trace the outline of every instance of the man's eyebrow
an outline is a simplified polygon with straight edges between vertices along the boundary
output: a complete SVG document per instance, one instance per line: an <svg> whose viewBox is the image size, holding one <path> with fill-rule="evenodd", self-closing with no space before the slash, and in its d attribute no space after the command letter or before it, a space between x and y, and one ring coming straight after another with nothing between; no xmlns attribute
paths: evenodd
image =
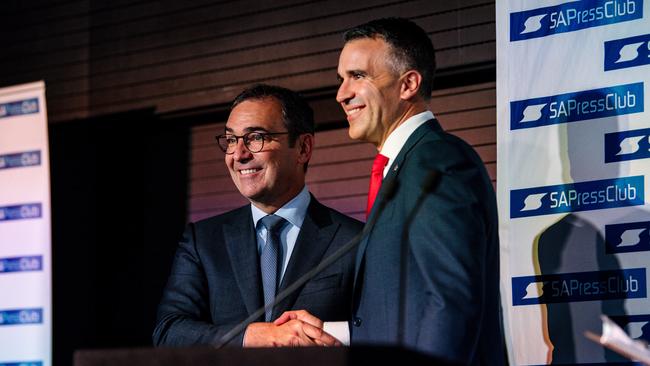
<svg viewBox="0 0 650 366"><path fill-rule="evenodd" d="M266 128L258 126L252 126L244 129L245 132L268 132L268 130Z"/></svg>
<svg viewBox="0 0 650 366"><path fill-rule="evenodd" d="M354 75L360 74L361 75L367 75L367 72L365 70L355 69L354 70L350 70L346 71L346 74L351 76Z"/></svg>
<svg viewBox="0 0 650 366"><path fill-rule="evenodd" d="M363 70L359 69L352 69L354 70L349 70L345 71L345 75L350 76L359 75L357 74L363 75L367 75L367 72ZM337 79L339 82L343 81L343 77L339 74L341 73L337 73Z"/></svg>
<svg viewBox="0 0 650 366"><path fill-rule="evenodd" d="M247 127L244 129L244 133L253 132L267 132L269 131L265 128L260 126L249 126L251 127ZM225 131L232 134L235 131L231 128L226 126L225 129Z"/></svg>

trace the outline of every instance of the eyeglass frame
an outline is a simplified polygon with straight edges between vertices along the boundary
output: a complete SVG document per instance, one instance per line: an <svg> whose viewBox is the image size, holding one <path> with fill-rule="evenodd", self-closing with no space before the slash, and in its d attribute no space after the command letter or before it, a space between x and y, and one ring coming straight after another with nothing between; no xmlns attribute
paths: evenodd
<svg viewBox="0 0 650 366"><path fill-rule="evenodd" d="M266 140L267 136L271 136L280 135L290 134L290 132L269 132L255 131L251 131L242 135L228 134L222 134L215 136L215 140L216 140L219 147L225 154L230 155L234 154L234 149L231 153L227 152L228 147L224 148L219 142L220 139L228 136L233 137L237 140L233 146L237 145L240 139L242 139L247 150L252 153L258 153L262 151ZM262 142L259 150L255 151L251 150L249 146L250 140L248 137L252 134L257 134L262 136Z"/></svg>

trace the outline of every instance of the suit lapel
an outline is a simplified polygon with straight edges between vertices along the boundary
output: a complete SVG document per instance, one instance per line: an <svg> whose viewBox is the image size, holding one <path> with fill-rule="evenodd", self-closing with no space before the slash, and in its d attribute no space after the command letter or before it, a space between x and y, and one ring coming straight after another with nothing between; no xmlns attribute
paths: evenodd
<svg viewBox="0 0 650 366"><path fill-rule="evenodd" d="M429 132L441 130L440 126L436 119L432 119L419 126L409 137L392 164L386 176L383 180L383 183L394 179L398 179L398 175L403 163L411 149ZM356 257L355 266L354 287L356 292L357 280L366 249L373 230L372 229L361 243ZM382 183L375 202L368 218L368 222L372 220L377 213L378 203L384 199L386 185Z"/></svg>
<svg viewBox="0 0 650 366"><path fill-rule="evenodd" d="M331 218L327 209L311 195L311 200L298 237L286 270L279 288L278 293L292 284L301 276L318 265L329 246L339 225L332 222ZM275 318L285 311L291 309L301 291L299 290L293 293L275 307L273 314L273 318Z"/></svg>
<svg viewBox="0 0 650 366"><path fill-rule="evenodd" d="M235 213L231 219L224 223L224 236L234 276L244 301L248 313L251 314L259 308L263 306L263 302L261 292L262 287L260 277L259 258L252 217L250 206L246 206Z"/></svg>

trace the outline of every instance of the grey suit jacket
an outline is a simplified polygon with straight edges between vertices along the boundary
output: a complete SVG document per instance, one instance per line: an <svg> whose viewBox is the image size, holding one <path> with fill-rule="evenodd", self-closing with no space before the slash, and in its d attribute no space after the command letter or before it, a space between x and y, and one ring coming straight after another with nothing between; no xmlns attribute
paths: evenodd
<svg viewBox="0 0 650 366"><path fill-rule="evenodd" d="M431 120L414 131L400 151L384 181L396 180L397 190L366 239L361 244L358 252L351 337L352 344L394 344L398 342L400 244L405 226L405 220L420 198L421 187L429 171L436 170L441 174L440 182L435 191L424 198L421 208L409 230L408 283L406 294L405 346L434 356L463 364L480 365L502 365L504 353L500 314L498 222L495 197L491 183L480 159L470 146L458 138L443 132L436 120ZM386 185L382 185L376 203L384 199ZM369 220L378 214L375 204Z"/></svg>
<svg viewBox="0 0 650 366"><path fill-rule="evenodd" d="M176 253L171 272L158 309L157 322L153 335L153 344L160 346L183 346L215 343L228 331L264 305L258 252L250 205L188 225ZM298 278L346 243L362 229L362 223L324 206L312 196L310 204L278 292L289 286ZM273 313L274 318L291 309L305 309L323 320L340 320L349 318L354 264L354 251L333 264L275 307ZM230 343L235 346L242 345L243 332Z"/></svg>

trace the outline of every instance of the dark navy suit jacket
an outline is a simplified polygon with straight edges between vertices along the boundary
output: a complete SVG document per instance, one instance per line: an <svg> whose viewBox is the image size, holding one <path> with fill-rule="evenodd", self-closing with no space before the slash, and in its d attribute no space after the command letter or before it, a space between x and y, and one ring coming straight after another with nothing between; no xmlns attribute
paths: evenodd
<svg viewBox="0 0 650 366"><path fill-rule="evenodd" d="M361 243L357 256L353 317L350 328L352 344L396 344L398 329L400 245L406 217L413 208L420 195L422 183L429 172L434 169L442 175L436 190L427 195L410 229L410 254L408 258L408 284L406 293L407 315L405 325L405 346L434 356L464 364L479 365L500 365L504 363L503 339L500 314L498 221L495 195L489 178L480 159L471 147L455 136L445 133L435 120L430 120L413 132L392 164L384 181L396 179L397 190L365 241ZM376 209L385 192L383 183L370 217L377 214Z"/></svg>
<svg viewBox="0 0 650 366"><path fill-rule="evenodd" d="M188 225L176 253L171 273L158 309L157 323L153 335L154 345L177 346L208 344L216 342L228 331L264 305L257 245L250 205ZM362 229L361 223L324 206L312 196L306 215L278 292L289 286L298 278L346 243ZM287 310L304 309L324 320L339 320L349 318L354 266L354 251L326 269L274 308L273 317L277 317ZM242 344L243 332L230 343L236 346Z"/></svg>

